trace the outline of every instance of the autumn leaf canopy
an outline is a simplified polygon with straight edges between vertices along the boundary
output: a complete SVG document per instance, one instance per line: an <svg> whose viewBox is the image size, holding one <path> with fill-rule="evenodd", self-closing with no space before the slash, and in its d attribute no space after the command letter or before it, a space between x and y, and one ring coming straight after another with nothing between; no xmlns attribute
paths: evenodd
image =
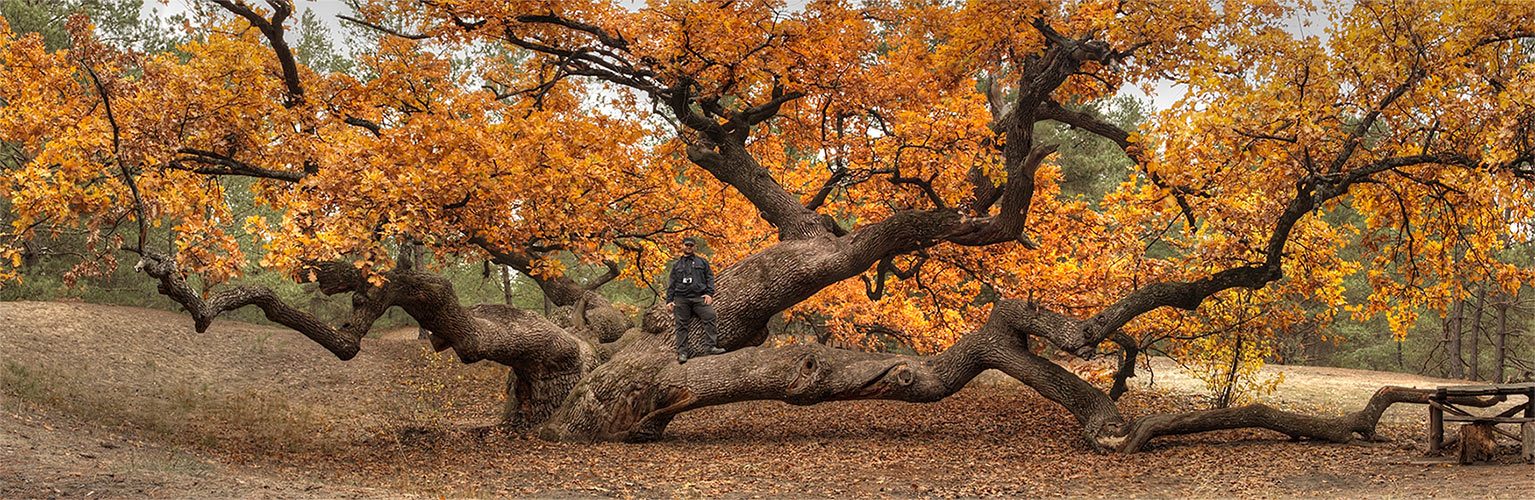
<svg viewBox="0 0 1535 500"><path fill-rule="evenodd" d="M122 249L142 251L152 230L167 230L181 267L214 287L261 266L303 281L314 262L343 261L372 272L390 269L402 241L424 243L445 261L517 256L531 275L558 276L574 265L619 262L622 280L652 287L682 236L701 236L721 268L816 227L841 236L902 217L953 214L956 230L915 239L856 278L839 281L789 310L790 317L824 326L846 345L893 337L919 353L939 350L981 323L996 297L1022 298L1085 317L1154 282L1198 282L1237 269L1280 269L1271 286L1227 291L1192 311L1161 308L1124 326L1133 337L1178 339L1212 331L1272 331L1343 314L1384 315L1404 334L1419 307L1459 295L1466 275L1488 276L1511 289L1531 276L1499 260L1503 249L1527 239L1535 222L1535 52L1535 11L1520 2L1361 2L1318 12L1275 1L880 2L652 1L642 7L602 1L371 0L351 17L376 37L350 72L324 72L298 63L286 41L293 6L226 1L173 52L148 54L102 42L85 16L71 20L72 48L53 51L0 23L0 136L20 160L6 166L0 184L14 212L4 261L19 265L18 242L66 230L87 232L93 253L76 272L109 270ZM1113 144L1130 164L1101 195L1062 194L1063 153L1022 143L1036 123L1061 125ZM1150 89L1160 81L1174 82L1187 94L1137 127L1109 124L1096 105L1133 85ZM1342 280L1366 272L1374 291L1365 303L1345 308ZM1296 29L1301 19L1325 19L1327 31ZM1319 317L1299 307L1305 300L1329 305ZM254 234L260 248L241 248L237 235ZM1071 47L1069 62L1049 47Z"/></svg>

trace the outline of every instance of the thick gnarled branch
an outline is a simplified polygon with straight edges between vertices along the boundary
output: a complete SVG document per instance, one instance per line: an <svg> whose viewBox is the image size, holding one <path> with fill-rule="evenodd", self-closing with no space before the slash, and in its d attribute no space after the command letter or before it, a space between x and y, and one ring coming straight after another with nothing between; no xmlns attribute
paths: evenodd
<svg viewBox="0 0 1535 500"><path fill-rule="evenodd" d="M613 342L634 325L631 320L596 290L616 277L621 273L618 262L603 260L606 272L585 284L579 283L564 273L553 277L531 273L534 258L530 252L507 250L482 237L472 237L469 242L478 246L489 254L492 262L510 267L531 278L553 305L571 307L571 320L575 330L589 333L595 342Z"/></svg>
<svg viewBox="0 0 1535 500"><path fill-rule="evenodd" d="M212 294L207 300L190 287L174 258L146 251L135 268L160 281L159 291L183 306L193 318L196 331L200 333L205 331L216 317L224 312L251 305L261 308L268 319L304 334L344 361L357 355L360 340L374 321L389 307L367 302L354 303L354 311L347 324L340 329L333 328L324 322L281 301L273 291L265 287L255 286L238 287ZM354 285L345 283L347 279L330 279L329 274L322 270L320 274L328 276L321 286L331 290L351 289Z"/></svg>

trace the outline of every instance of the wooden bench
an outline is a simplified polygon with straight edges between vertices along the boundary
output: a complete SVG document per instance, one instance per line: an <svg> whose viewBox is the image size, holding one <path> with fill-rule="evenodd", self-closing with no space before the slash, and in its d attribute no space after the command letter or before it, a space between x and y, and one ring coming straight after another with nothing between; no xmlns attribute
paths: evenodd
<svg viewBox="0 0 1535 500"><path fill-rule="evenodd" d="M1521 443L1521 457L1535 464L1535 383L1513 384L1473 385L1440 387L1429 399L1430 414L1428 434L1430 454L1438 454L1444 443L1444 423L1449 422L1462 422L1460 445L1460 460L1462 464L1483 461L1490 459L1495 447L1495 434L1503 434ZM1475 415L1462 406L1488 407L1505 400L1510 396L1524 396L1525 402L1495 415ZM1504 424L1518 425L1519 429L1513 432L1497 427Z"/></svg>

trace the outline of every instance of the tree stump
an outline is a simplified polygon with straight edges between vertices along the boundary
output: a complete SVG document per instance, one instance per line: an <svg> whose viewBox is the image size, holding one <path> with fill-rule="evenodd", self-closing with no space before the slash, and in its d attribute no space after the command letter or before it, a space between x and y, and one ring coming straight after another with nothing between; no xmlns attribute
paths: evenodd
<svg viewBox="0 0 1535 500"><path fill-rule="evenodd" d="M1496 448L1494 429L1494 424L1490 422L1474 422L1462 425L1460 432L1460 444L1459 463L1463 465L1489 461L1494 457Z"/></svg>
<svg viewBox="0 0 1535 500"><path fill-rule="evenodd" d="M1530 463L1535 463L1535 422L1526 422L1522 424L1522 451L1521 455L1524 460Z"/></svg>

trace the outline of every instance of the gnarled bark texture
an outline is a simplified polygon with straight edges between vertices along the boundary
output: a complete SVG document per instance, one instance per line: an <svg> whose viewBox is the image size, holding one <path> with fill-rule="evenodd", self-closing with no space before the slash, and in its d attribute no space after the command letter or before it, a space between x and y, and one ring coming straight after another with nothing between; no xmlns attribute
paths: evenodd
<svg viewBox="0 0 1535 500"><path fill-rule="evenodd" d="M887 399L920 402L937 401L952 394L985 369L996 368L1024 381L1042 394L1072 410L1090 434L1096 434L1109 425L1123 422L1108 396L1057 365L1033 354L1026 345L1028 332L1049 325L1052 318L1040 318L1039 311L1023 301L1003 301L985 325L940 354L928 357L856 352L806 342L779 348L739 347L726 354L695 359L685 364L676 363L663 329L644 332L650 337L596 370L574 390L564 406L538 430L541 437L554 440L610 440L643 441L658 439L674 415L697 408L740 401L768 399L803 405L835 400L862 399ZM647 321L648 329L662 326L665 321Z"/></svg>

